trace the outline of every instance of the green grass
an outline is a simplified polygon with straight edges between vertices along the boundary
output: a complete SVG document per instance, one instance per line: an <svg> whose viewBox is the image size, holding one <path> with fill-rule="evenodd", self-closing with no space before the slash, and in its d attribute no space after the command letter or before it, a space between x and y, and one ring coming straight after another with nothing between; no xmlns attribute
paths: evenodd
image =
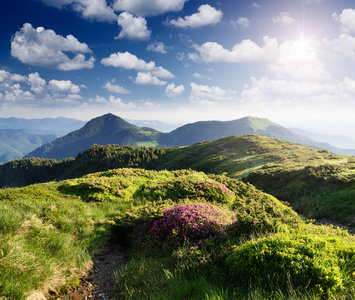
<svg viewBox="0 0 355 300"><path fill-rule="evenodd" d="M263 137L243 136L202 143L168 152L157 160L161 169L197 168L217 175L189 170L155 171L140 169L116 169L69 180L0 190L0 299L25 299L35 293L47 294L51 289L60 293L77 284L79 276L89 264L95 251L101 248L108 237L114 237L129 247L129 260L115 275L117 297L125 299L349 299L355 299L355 239L345 231L331 227L307 224L289 207L278 199L255 188L249 181L282 199L288 200L294 207L310 217L332 216L351 225L354 220L354 193L355 159ZM243 182L232 177L243 177Z"/></svg>

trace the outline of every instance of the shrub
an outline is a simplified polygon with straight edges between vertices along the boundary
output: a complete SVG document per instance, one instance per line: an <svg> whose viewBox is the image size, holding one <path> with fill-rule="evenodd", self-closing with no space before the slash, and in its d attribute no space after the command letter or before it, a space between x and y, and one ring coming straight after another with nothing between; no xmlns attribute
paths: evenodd
<svg viewBox="0 0 355 300"><path fill-rule="evenodd" d="M192 251L196 246L209 245L213 245L218 240L222 239L227 236L224 231L227 226L236 220L233 212L210 204L198 203L186 204L176 205L165 210L162 217L158 220L146 222L138 225L137 229L133 236L132 236L140 246L150 246L168 250L177 248L185 243L189 243Z"/></svg>
<svg viewBox="0 0 355 300"><path fill-rule="evenodd" d="M141 191L142 195L148 199L154 200L161 199L170 199L176 202L181 199L187 198L192 199L203 198L209 202L222 203L232 203L235 197L234 193L223 184L214 180L197 180L200 178L194 174L188 174L168 181L152 182L147 183L142 186Z"/></svg>
<svg viewBox="0 0 355 300"><path fill-rule="evenodd" d="M213 201L220 203L232 203L235 197L234 193L223 184L214 180L200 180L195 183L195 188L201 192L203 197L207 200L212 202Z"/></svg>
<svg viewBox="0 0 355 300"><path fill-rule="evenodd" d="M319 295L330 295L342 289L342 277L337 256L335 255L334 248L328 240L322 237L316 238L310 235L295 235L279 234L276 236L266 237L249 241L236 249L226 260L226 265L233 279L239 283L246 284L252 283L256 286L271 290L279 289L287 293L292 290L307 291L312 290Z"/></svg>

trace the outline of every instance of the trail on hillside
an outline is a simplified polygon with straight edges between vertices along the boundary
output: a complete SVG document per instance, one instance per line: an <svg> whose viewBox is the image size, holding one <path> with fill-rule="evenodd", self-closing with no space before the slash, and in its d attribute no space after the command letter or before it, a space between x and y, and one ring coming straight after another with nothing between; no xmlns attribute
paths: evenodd
<svg viewBox="0 0 355 300"><path fill-rule="evenodd" d="M66 295L62 295L59 299L77 300L88 299L99 300L120 299L116 296L114 296L114 284L113 277L116 270L124 263L126 255L125 248L117 244L107 244L100 252L94 256L92 264L84 276L80 278L80 285L71 289Z"/></svg>

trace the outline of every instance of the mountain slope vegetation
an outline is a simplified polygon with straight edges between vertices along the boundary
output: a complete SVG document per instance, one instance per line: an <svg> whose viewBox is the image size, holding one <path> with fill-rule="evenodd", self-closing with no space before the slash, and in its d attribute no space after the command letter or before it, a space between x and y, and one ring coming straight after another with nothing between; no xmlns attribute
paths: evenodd
<svg viewBox="0 0 355 300"><path fill-rule="evenodd" d="M101 248L108 237L125 244L130 249L126 264L119 269L115 277L116 290L112 298L133 299L207 299L290 299L350 299L354 293L355 279L355 267L353 263L355 244L354 237L345 231L327 226L318 226L307 224L290 208L275 198L258 190L250 184L223 176L188 170L168 171L153 171L129 168L112 170L74 179L0 190L0 298L7 299L42 298L51 294L65 298L65 292L79 283L78 278L90 262L94 253Z"/></svg>
<svg viewBox="0 0 355 300"><path fill-rule="evenodd" d="M354 157L333 154L325 150L318 150L292 143L257 135L245 135L229 137L213 141L202 142L187 147L165 148L122 146L114 145L102 146L96 145L79 155L74 159L67 159L63 161L40 159L29 159L13 161L0 166L0 186L19 186L39 182L79 177L89 173L124 167L139 167L148 169L167 170L192 169L208 173L219 174L249 182L282 200L289 202L296 211L309 218L326 218L350 226L355 226L354 214L355 166Z"/></svg>

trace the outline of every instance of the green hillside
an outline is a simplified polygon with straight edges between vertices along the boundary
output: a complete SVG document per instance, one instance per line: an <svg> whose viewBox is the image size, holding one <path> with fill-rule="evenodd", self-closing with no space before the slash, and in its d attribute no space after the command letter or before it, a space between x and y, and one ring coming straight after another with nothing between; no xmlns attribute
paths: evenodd
<svg viewBox="0 0 355 300"><path fill-rule="evenodd" d="M188 170L170 171L151 171L140 169L117 169L70 180L0 190L0 299L38 299L52 296L65 299L66 291L79 283L79 277L91 261L94 253L101 248L108 237L126 245L129 252L126 262L115 275L116 289L112 298L129 299L351 299L355 292L354 237L341 229L304 223L296 213L277 199L258 190L250 184L226 177Z"/></svg>
<svg viewBox="0 0 355 300"><path fill-rule="evenodd" d="M242 136L230 137L214 141L199 143L190 147L180 148L161 157L157 163L159 169L169 169L190 168L210 173L223 174L252 183L258 188L273 195L279 199L289 202L296 211L309 218L321 219L326 218L355 227L355 158L330 153L326 150L318 150L276 139L272 139L262 136L248 135Z"/></svg>
<svg viewBox="0 0 355 300"><path fill-rule="evenodd" d="M198 143L192 146L166 149L111 145L107 146L95 146L84 152L75 159L71 159L60 162L52 160L29 159L10 162L0 167L0 186L17 186L57 179L74 178L88 173L123 167L141 167L149 169L164 170L192 169L215 174L222 174L251 183L281 200L289 202L296 211L309 218L321 219L326 218L350 226L355 226L354 177L355 167L354 158L330 153L325 150L317 150L297 144L255 135L243 135L230 137L212 141Z"/></svg>

